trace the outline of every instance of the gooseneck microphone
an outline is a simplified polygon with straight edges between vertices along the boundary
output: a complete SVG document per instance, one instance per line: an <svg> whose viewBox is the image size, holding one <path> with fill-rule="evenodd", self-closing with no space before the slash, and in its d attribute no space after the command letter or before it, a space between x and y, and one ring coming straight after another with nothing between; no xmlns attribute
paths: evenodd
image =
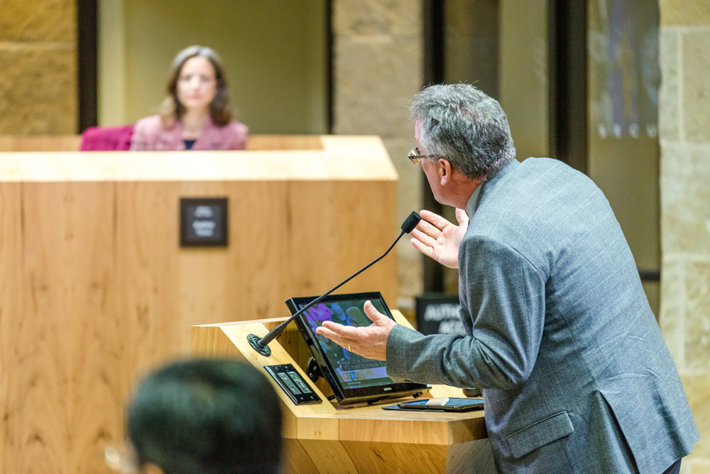
<svg viewBox="0 0 710 474"><path fill-rule="evenodd" d="M422 218L418 213L412 212L401 225L401 233L384 253L361 269L320 296L314 299L308 303L286 320L274 328L261 338L254 334L248 334L247 339L252 348L264 356L271 356L271 351L268 345L272 340L280 336L288 325L297 317L305 311L319 302L324 298L351 280L386 256L401 238L406 233L410 233Z"/></svg>

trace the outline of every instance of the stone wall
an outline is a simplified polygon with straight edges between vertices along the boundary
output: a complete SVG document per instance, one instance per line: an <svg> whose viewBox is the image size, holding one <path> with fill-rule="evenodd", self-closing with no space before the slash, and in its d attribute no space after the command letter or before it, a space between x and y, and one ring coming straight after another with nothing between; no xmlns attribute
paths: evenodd
<svg viewBox="0 0 710 474"><path fill-rule="evenodd" d="M407 152L415 145L413 127L408 118L409 99L422 88L423 72L422 10L421 0L333 0L333 123L333 134L373 134L381 137L399 174L398 203L398 214L401 222L413 210L420 210L422 173L419 166L413 166L406 157ZM400 302L389 302L391 306L406 311L412 307L413 297L422 292L422 258L404 238L398 245ZM373 229L373 232L391 233L394 240L399 228L387 229Z"/></svg>
<svg viewBox="0 0 710 474"><path fill-rule="evenodd" d="M0 18L0 135L23 135L72 134L77 132L78 97L77 92L77 57L76 0L3 0Z"/></svg>
<svg viewBox="0 0 710 474"><path fill-rule="evenodd" d="M662 0L661 5L660 58L662 77L659 110L661 157L661 234L662 268L660 324L665 338L677 364L702 437L692 453L684 462L683 473L710 472L710 350L710 81L707 76L710 66L710 3L705 0Z"/></svg>

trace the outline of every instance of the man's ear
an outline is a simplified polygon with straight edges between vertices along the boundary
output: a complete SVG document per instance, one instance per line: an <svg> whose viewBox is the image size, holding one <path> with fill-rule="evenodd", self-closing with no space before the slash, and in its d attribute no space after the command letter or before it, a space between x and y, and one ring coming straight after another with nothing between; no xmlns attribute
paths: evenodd
<svg viewBox="0 0 710 474"><path fill-rule="evenodd" d="M447 184L451 182L452 178L453 169L450 162L443 158L439 158L437 162L437 171L440 182L442 186Z"/></svg>

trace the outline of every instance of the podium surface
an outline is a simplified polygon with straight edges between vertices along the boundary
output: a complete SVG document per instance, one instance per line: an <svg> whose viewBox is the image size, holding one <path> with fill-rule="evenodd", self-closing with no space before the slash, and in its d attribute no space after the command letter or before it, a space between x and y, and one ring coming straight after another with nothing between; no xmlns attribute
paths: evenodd
<svg viewBox="0 0 710 474"><path fill-rule="evenodd" d="M382 410L383 406L394 403L399 400L384 400L374 404L349 407L339 407L326 400L330 390L322 380L311 386L324 402L317 404L294 404L275 383L274 386L281 400L284 414L284 468L287 473L361 473L382 472L420 473L496 472L486 431L483 411L457 413L447 412L419 412ZM308 380L305 370L310 353L294 324L289 325L283 335L269 344L272 353L267 358L253 350L246 339L249 334L263 335L286 318L198 325L192 327L192 350L194 356L232 357L247 361L265 373L264 366L291 363ZM434 384L428 397L464 397L461 389ZM395 319L400 324L410 325L398 311L393 311Z"/></svg>

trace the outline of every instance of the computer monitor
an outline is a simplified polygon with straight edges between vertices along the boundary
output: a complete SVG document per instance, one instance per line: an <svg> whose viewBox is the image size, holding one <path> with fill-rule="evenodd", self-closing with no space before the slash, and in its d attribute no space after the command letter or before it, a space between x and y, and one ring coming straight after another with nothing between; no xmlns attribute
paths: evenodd
<svg viewBox="0 0 710 474"><path fill-rule="evenodd" d="M350 326L369 326L371 322L364 312L363 305L368 299L382 313L393 319L392 315L379 291L359 293L329 295L297 317L296 323L323 375L331 387L338 403L343 405L366 401L420 394L429 390L429 385L409 382L396 382L387 375L385 362L366 358L350 352L324 337L316 334L316 328L326 321L331 321ZM285 302L293 315L317 297L293 297Z"/></svg>

